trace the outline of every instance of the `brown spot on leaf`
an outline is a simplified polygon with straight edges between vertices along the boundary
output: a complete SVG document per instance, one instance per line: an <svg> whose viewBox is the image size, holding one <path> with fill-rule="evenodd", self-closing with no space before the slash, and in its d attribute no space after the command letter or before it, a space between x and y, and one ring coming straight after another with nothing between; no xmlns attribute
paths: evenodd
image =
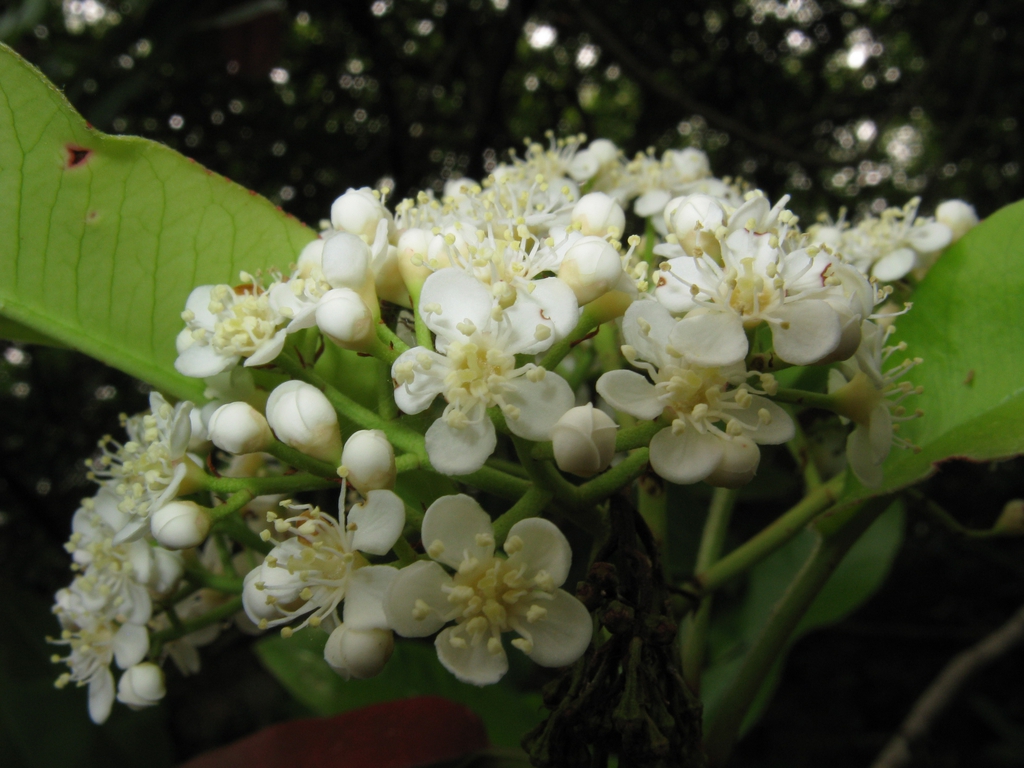
<svg viewBox="0 0 1024 768"><path fill-rule="evenodd" d="M70 144L66 146L67 154L67 169L83 166L91 156L92 150L76 145Z"/></svg>

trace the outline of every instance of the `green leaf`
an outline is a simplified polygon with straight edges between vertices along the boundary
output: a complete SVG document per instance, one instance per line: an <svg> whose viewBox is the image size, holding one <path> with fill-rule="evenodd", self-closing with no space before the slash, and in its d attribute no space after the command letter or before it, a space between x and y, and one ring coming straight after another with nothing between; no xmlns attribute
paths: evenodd
<svg viewBox="0 0 1024 768"><path fill-rule="evenodd" d="M706 719L712 719L721 698L741 664L745 650L756 640L777 602L810 554L814 544L814 535L810 529L805 530L752 569L747 590L739 604L715 614L709 636L709 666L702 678L702 693ZM897 502L872 525L850 550L825 585L789 640L789 646L810 631L839 621L865 603L882 585L903 541L904 519L902 504ZM767 706L781 676L785 653L767 676L744 721L743 732L755 724Z"/></svg>
<svg viewBox="0 0 1024 768"><path fill-rule="evenodd" d="M936 464L950 458L965 458L981 462L1024 453L1024 327L1020 305L1024 290L1024 202L1019 202L997 211L945 252L914 293L914 307L906 316L898 318L895 340L908 343L907 355L925 360L905 378L924 387L924 394L907 400L908 411L920 406L925 417L903 424L900 433L921 448L919 453L895 449L886 465L884 487L868 490L854 482L845 493L851 499L883 494L917 482L933 472Z"/></svg>
<svg viewBox="0 0 1024 768"><path fill-rule="evenodd" d="M401 640L396 642L394 654L381 674L374 679L345 681L332 671L322 657L327 635L324 631L305 629L286 639L279 636L268 637L255 644L256 652L263 664L298 701L320 717L335 714L381 702L418 695L437 695L467 705L483 719L492 742L497 746L517 748L522 737L542 719L540 694L522 692L504 680L492 686L478 687L460 682L442 667L432 645Z"/></svg>
<svg viewBox="0 0 1024 768"><path fill-rule="evenodd" d="M183 326L179 315L192 288L201 284L237 282L238 271L287 267L315 233L273 207L270 202L160 144L140 138L107 136L89 127L62 95L41 73L6 46L0 45L0 207L0 314L23 327L81 351L147 381L171 395L201 400L203 383L180 375L173 369L176 336Z"/></svg>

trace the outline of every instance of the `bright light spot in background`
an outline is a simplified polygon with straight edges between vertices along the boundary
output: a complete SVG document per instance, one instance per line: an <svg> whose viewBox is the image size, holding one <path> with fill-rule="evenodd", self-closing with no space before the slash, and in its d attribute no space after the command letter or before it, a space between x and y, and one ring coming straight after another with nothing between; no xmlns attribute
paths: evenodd
<svg viewBox="0 0 1024 768"><path fill-rule="evenodd" d="M585 44L577 51L576 60L576 66L582 70L588 69L594 66L597 62L600 55L600 48L592 44Z"/></svg>
<svg viewBox="0 0 1024 768"><path fill-rule="evenodd" d="M110 24L115 24L120 21L120 16L115 12L111 12L103 3L96 0L64 0L62 7L66 29L73 34L81 33L88 26L92 26L104 21Z"/></svg>
<svg viewBox="0 0 1024 768"><path fill-rule="evenodd" d="M289 73L286 69L277 67L271 70L270 75L271 82L281 85L285 84L289 81L290 77Z"/></svg>
<svg viewBox="0 0 1024 768"><path fill-rule="evenodd" d="M176 114L171 116L168 122L169 125L172 130L180 130L184 126L185 120L181 115Z"/></svg>
<svg viewBox="0 0 1024 768"><path fill-rule="evenodd" d="M528 38L529 45L535 49L541 50L551 47L557 40L557 31L553 26L545 24L535 25L529 22L525 28Z"/></svg>
<svg viewBox="0 0 1024 768"><path fill-rule="evenodd" d="M848 35L846 42L849 47L845 54L845 65L851 69L858 69L864 66L869 58L881 55L884 49L882 45L874 40L869 29L861 27L855 30Z"/></svg>
<svg viewBox="0 0 1024 768"><path fill-rule="evenodd" d="M863 120L856 127L855 132L858 139L863 142L870 142L877 134L877 129L875 123L870 120Z"/></svg>
<svg viewBox="0 0 1024 768"><path fill-rule="evenodd" d="M493 7L497 10L502 11L508 8L509 0L491 0Z"/></svg>

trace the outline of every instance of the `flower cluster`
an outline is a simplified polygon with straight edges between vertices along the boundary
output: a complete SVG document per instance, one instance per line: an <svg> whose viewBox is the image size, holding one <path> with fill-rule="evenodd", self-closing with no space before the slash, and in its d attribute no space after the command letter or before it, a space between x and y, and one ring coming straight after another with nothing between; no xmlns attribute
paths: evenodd
<svg viewBox="0 0 1024 768"><path fill-rule="evenodd" d="M440 196L424 191L389 208L388 190L350 189L335 201L323 230L285 271L240 275L239 285L200 285L188 296L177 341L177 371L208 383L203 408L152 395L148 413L124 419L127 442L104 438L89 468L101 490L76 513L70 544L77 578L56 597L69 670L58 683L89 684L91 716L102 722L114 697L111 663L125 670L116 695L129 706L145 706L164 695L160 662L169 657L187 674L199 669L199 652L232 617L241 631L327 631L324 660L345 679L373 677L385 667L399 636L435 638L438 660L458 678L480 686L498 681L508 669L507 646L550 668L571 664L587 650L595 625L585 605L564 589L573 555L565 535L545 515L603 502L648 468L667 482L737 488L755 479L764 449L796 439L798 426L786 404L804 404L806 393L779 385L800 380L790 369L822 365L829 391L814 393L813 403L850 425L846 453L849 470L865 485L880 486L891 445L911 446L898 432L901 421L920 416L902 403L922 391L901 378L919 363L902 344L889 345L893 298L906 299L942 250L978 221L968 204L949 200L931 218L918 216L919 200L848 224L843 212L803 230L786 197L774 201L742 181L715 178L705 153L693 148L626 158L612 142L574 137L529 145L482 180L450 179ZM337 348L376 358L375 410L347 384L354 368ZM415 469L437 472L427 497L400 484L401 473ZM328 514L297 494L339 491L337 514ZM519 500L501 511L490 497L457 493L456 482Z"/></svg>

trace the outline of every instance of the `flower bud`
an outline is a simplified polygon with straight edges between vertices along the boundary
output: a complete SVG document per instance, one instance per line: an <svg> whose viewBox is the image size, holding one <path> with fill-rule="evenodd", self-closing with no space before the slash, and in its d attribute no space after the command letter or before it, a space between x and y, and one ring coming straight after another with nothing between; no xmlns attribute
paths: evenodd
<svg viewBox="0 0 1024 768"><path fill-rule="evenodd" d="M371 265L372 259L370 248L359 236L345 232L339 232L330 237L324 242L322 254L322 269L324 277L333 288L348 288L359 292L372 277Z"/></svg>
<svg viewBox="0 0 1024 768"><path fill-rule="evenodd" d="M157 704L166 694L164 675L159 666L150 662L142 662L131 667L122 674L118 684L117 700L134 709L140 709Z"/></svg>
<svg viewBox="0 0 1024 768"><path fill-rule="evenodd" d="M678 198L669 202L666 207L665 216L671 230L686 253L693 256L699 248L717 258L720 253L720 245L714 233L723 223L725 214L720 203L714 198L706 195L697 194L682 198Z"/></svg>
<svg viewBox="0 0 1024 768"><path fill-rule="evenodd" d="M246 575L243 581L242 606L246 615L255 625L259 626L262 620L273 621L283 616L277 602L271 603L266 602L268 594L264 580L264 570L261 566L257 566ZM287 574L286 569L276 569L269 569L272 575L276 570ZM298 590L296 590L293 600L297 597ZM279 594L275 590L275 597Z"/></svg>
<svg viewBox="0 0 1024 768"><path fill-rule="evenodd" d="M1024 535L1024 500L1019 499L1015 499L1006 503L999 517L993 527L997 531L1001 532L1005 535Z"/></svg>
<svg viewBox="0 0 1024 768"><path fill-rule="evenodd" d="M334 409L321 391L307 383L293 380L280 385L273 391L268 399L266 411L267 420L278 439L290 446L309 455L327 462L336 463L340 457L342 444L340 430Z"/></svg>
<svg viewBox="0 0 1024 768"><path fill-rule="evenodd" d="M705 480L709 485L727 488L737 488L749 483L755 475L760 459L760 453L757 444L747 437L740 435L724 441L723 455L715 469Z"/></svg>
<svg viewBox="0 0 1024 768"><path fill-rule="evenodd" d="M306 245L301 252L296 262L296 268L297 276L306 280L317 272L322 272L322 264L325 242L327 242L319 237Z"/></svg>
<svg viewBox="0 0 1024 768"><path fill-rule="evenodd" d="M478 186L478 182L471 178L461 177L460 178L448 180L444 185L443 192L443 197L448 198L454 198L467 195L474 188Z"/></svg>
<svg viewBox="0 0 1024 768"><path fill-rule="evenodd" d="M393 653L394 647L393 631L386 629L351 629L342 624L331 632L324 650L324 658L334 671L346 680L372 678L381 672Z"/></svg>
<svg viewBox="0 0 1024 768"><path fill-rule="evenodd" d="M369 308L357 292L348 288L338 288L330 290L320 299L315 313L317 326L334 343L346 349L362 350L373 334L373 318Z"/></svg>
<svg viewBox="0 0 1024 768"><path fill-rule="evenodd" d="M229 453L238 455L265 451L273 441L273 434L265 417L246 402L233 402L221 406L211 416L208 429L210 438L217 447Z"/></svg>
<svg viewBox="0 0 1024 768"><path fill-rule="evenodd" d="M620 255L603 237L587 236L576 241L567 251L558 272L558 277L572 289L577 298L579 305L582 306L599 297L615 285L623 273Z"/></svg>
<svg viewBox="0 0 1024 768"><path fill-rule="evenodd" d="M428 250L433 236L428 230L417 228L412 228L403 232L399 238L397 247L398 263L402 279L409 291L418 295L423 283L432 272L428 264Z"/></svg>
<svg viewBox="0 0 1024 768"><path fill-rule="evenodd" d="M346 478L349 483L365 496L372 490L393 489L397 478L394 450L382 430L360 430L352 434L345 444L341 459L341 465L347 472Z"/></svg>
<svg viewBox="0 0 1024 768"><path fill-rule="evenodd" d="M952 232L954 241L958 240L968 231L980 222L973 206L959 199L955 199L942 202L935 211L935 217L938 222L947 225Z"/></svg>
<svg viewBox="0 0 1024 768"><path fill-rule="evenodd" d="M615 452L616 422L606 414L589 403L569 410L557 421L552 430L553 453L557 466L563 471L584 477L589 477L602 471L609 466Z"/></svg>
<svg viewBox="0 0 1024 768"><path fill-rule="evenodd" d="M615 229L614 236L621 236L625 226L625 214L620 205L612 197L600 192L594 192L583 196L573 208L571 220L573 224L579 225L582 235L594 235L602 237L610 234L609 229Z"/></svg>
<svg viewBox="0 0 1024 768"><path fill-rule="evenodd" d="M172 501L159 508L150 518L150 530L157 543L166 548L173 550L191 548L199 545L206 539L211 523L207 510L191 501Z"/></svg>
<svg viewBox="0 0 1024 768"><path fill-rule="evenodd" d="M708 157L703 151L691 147L680 151L674 150L667 150L663 157L668 160L678 176L677 181L682 184L693 182L711 175L710 165Z"/></svg>
<svg viewBox="0 0 1024 768"><path fill-rule="evenodd" d="M386 218L390 220L390 214L377 196L367 187L359 189L350 189L334 201L331 208L331 222L335 229L362 237L367 242L373 242L379 221Z"/></svg>

